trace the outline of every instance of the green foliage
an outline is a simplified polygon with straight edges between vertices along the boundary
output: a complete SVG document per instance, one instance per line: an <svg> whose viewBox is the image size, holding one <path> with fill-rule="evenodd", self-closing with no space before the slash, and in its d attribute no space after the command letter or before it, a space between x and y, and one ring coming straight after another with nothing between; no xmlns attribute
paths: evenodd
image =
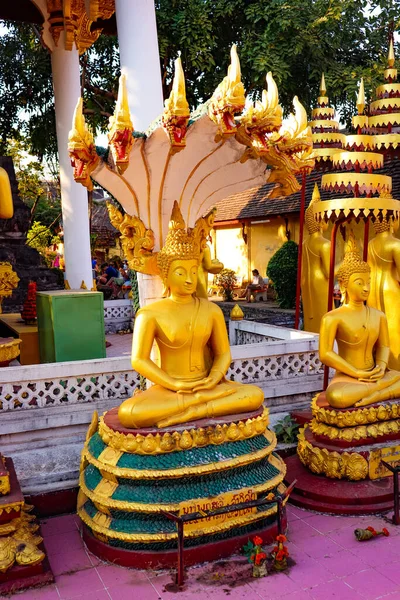
<svg viewBox="0 0 400 600"><path fill-rule="evenodd" d="M222 269L222 271L217 275L215 279L216 285L220 287L222 291L223 299L226 301L233 301L233 290L237 280L236 275L234 271L229 269Z"/></svg>
<svg viewBox="0 0 400 600"><path fill-rule="evenodd" d="M51 230L45 225L38 221L35 221L30 229L27 234L27 245L35 249L44 256L46 255L46 251L49 246L54 245L60 243L60 239L58 236L54 236Z"/></svg>
<svg viewBox="0 0 400 600"><path fill-rule="evenodd" d="M300 426L296 421L294 421L290 415L286 415L283 419L276 423L274 430L278 441L287 444L294 443L296 442Z"/></svg>
<svg viewBox="0 0 400 600"><path fill-rule="evenodd" d="M297 268L298 246L294 241L287 241L281 247L272 257L268 263L267 272L267 276L273 283L277 296L277 302L281 308L289 309L294 308L295 304L296 294Z"/></svg>

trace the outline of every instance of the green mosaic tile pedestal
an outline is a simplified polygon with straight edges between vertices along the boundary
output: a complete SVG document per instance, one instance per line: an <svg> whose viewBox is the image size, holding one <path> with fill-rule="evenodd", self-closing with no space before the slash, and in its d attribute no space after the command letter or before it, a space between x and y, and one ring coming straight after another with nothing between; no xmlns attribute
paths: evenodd
<svg viewBox="0 0 400 600"><path fill-rule="evenodd" d="M226 506L284 491L283 481L286 470L284 463L274 452L276 441L275 434L267 429L268 413L261 410L251 413L210 420L203 420L169 428L132 430L124 429L118 421L117 408L102 416L98 427L96 414L89 430L82 457L78 513L84 524L84 537L89 549L102 558L125 566L158 568L176 564L177 534L176 525L165 516L164 511L182 514ZM255 534L261 535L266 542L271 542L276 534L276 504L234 512L219 517L186 524L184 532L185 564L191 564L229 555L238 550Z"/></svg>

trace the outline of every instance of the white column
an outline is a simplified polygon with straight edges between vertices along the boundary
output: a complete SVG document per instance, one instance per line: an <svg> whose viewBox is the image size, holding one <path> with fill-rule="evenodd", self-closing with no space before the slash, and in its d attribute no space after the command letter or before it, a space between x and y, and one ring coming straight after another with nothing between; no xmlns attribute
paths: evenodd
<svg viewBox="0 0 400 600"><path fill-rule="evenodd" d="M116 15L120 55L121 70L127 75L127 85L129 106L134 127L138 131L145 131L153 120L163 112L163 96L156 22L154 0L116 0Z"/></svg>
<svg viewBox="0 0 400 600"><path fill-rule="evenodd" d="M79 59L78 52L75 47L70 51L64 50L64 32L62 32L57 46L51 52L53 82L55 101L56 125L60 172L62 211L64 238L64 253L66 276L71 289L80 289L83 280L88 290L92 288L93 283L92 276L89 226L87 190L82 185L75 182L68 152L68 135L72 125L73 113L78 99L81 95Z"/></svg>

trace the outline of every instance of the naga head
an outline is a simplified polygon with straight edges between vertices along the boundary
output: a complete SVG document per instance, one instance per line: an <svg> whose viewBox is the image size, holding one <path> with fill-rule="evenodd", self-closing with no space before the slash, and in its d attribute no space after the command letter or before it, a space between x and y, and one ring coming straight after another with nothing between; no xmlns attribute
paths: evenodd
<svg viewBox="0 0 400 600"><path fill-rule="evenodd" d="M109 127L108 138L113 160L120 174L125 171L129 163L129 155L134 141L133 134L133 127L130 115L126 86L126 79L123 73L119 80L119 85L118 96L114 114L109 120Z"/></svg>
<svg viewBox="0 0 400 600"><path fill-rule="evenodd" d="M251 148L257 156L269 153L268 135L279 130L282 124L282 108L279 104L278 90L271 72L268 72L266 79L268 86L268 90L263 90L261 101L257 101L255 105L251 104L245 114L239 118L240 126L236 137L243 143Z"/></svg>
<svg viewBox="0 0 400 600"><path fill-rule="evenodd" d="M165 106L162 118L163 127L169 137L171 148L174 153L180 150L186 146L186 136L190 112L188 103L186 99L186 95L184 74L180 57L175 60L175 71L172 89L170 96L165 102Z"/></svg>
<svg viewBox="0 0 400 600"><path fill-rule="evenodd" d="M74 179L83 185L90 191L94 188L90 177L91 173L95 170L99 163L100 159L97 154L92 133L87 128L83 114L83 103L82 98L79 98L74 114L73 121L73 126L69 134L68 150L71 160L71 165L74 171Z"/></svg>
<svg viewBox="0 0 400 600"><path fill-rule="evenodd" d="M219 139L225 136L229 136L236 133L237 127L235 120L235 114L241 113L245 105L245 93L243 84L241 81L241 72L239 59L237 54L236 45L234 44L231 49L231 63L228 68L228 74L219 85L214 92L211 98L208 111L209 118L219 127Z"/></svg>

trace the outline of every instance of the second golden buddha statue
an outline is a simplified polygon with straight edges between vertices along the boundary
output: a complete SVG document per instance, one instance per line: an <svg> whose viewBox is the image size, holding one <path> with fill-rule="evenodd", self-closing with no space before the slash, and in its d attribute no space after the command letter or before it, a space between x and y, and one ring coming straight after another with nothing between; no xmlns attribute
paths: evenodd
<svg viewBox="0 0 400 600"><path fill-rule="evenodd" d="M390 354L387 318L384 313L366 304L370 293L371 271L370 266L361 259L353 233L351 231L344 260L337 272L337 277L345 303L341 307L326 314L321 323L319 353L321 361L326 365L337 370L326 391L326 400L333 408L345 408L353 406L365 406L377 402L400 397L400 372L387 369ZM336 340L339 352L333 348Z"/></svg>
<svg viewBox="0 0 400 600"><path fill-rule="evenodd" d="M121 404L118 414L121 424L129 429L154 426L164 427L208 417L216 417L254 411L262 405L265 396L260 388L226 380L225 376L231 361L230 348L223 313L218 306L204 298L197 298L196 293L199 261L202 253L201 243L196 228L187 231L177 203L175 203L165 244L156 258L164 285L166 297L141 309L136 315L133 339L132 365L135 370L155 384L145 391L136 394ZM159 349L160 364L156 364L150 357L154 341Z"/></svg>
<svg viewBox="0 0 400 600"><path fill-rule="evenodd" d="M317 184L315 186L310 204L305 214L305 221L309 236L303 243L302 275L301 282L301 287L304 321L304 330L307 331L318 333L320 328L322 317L326 313L328 298L329 266L330 262L330 241L323 236L323 231L327 228L327 224L323 222L319 223L316 220L313 213L313 203L320 201L320 196Z"/></svg>

